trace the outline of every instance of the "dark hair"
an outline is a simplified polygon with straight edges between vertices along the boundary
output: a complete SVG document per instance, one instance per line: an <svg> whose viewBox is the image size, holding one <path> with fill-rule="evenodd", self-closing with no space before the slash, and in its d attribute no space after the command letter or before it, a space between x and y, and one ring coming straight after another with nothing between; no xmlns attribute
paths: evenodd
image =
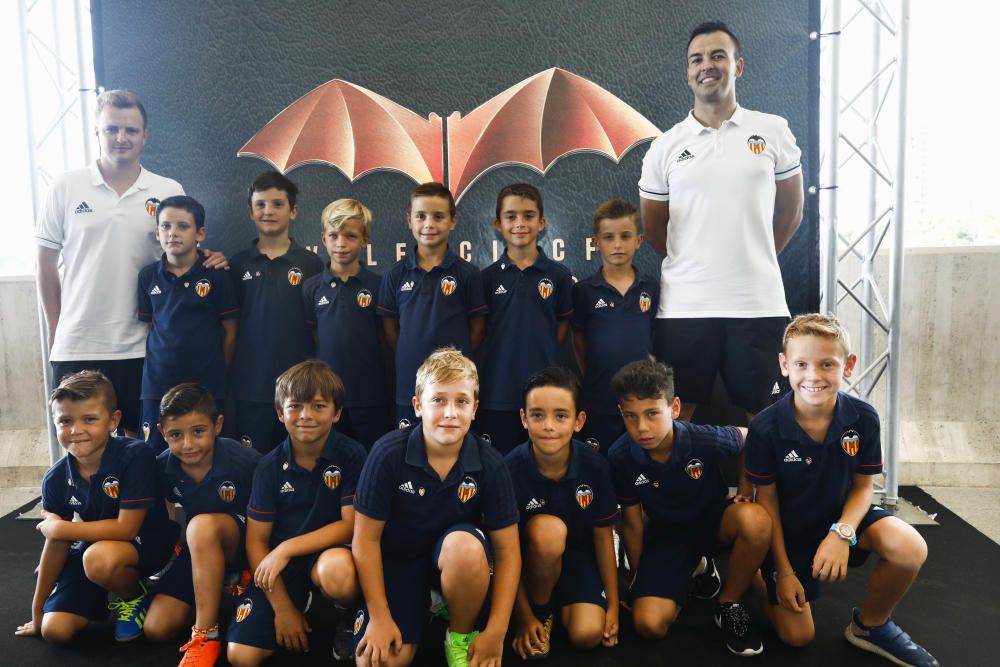
<svg viewBox="0 0 1000 667"><path fill-rule="evenodd" d="M333 403L334 409L339 409L344 405L346 391L342 381L323 360L312 358L299 363L288 369L277 378L275 392L275 406L279 411L283 409L284 402L288 399L305 402L312 401L317 393Z"/></svg>
<svg viewBox="0 0 1000 667"><path fill-rule="evenodd" d="M292 209L296 206L296 200L298 192L298 186L283 174L275 170L270 170L262 173L255 177L249 187L248 194L248 206L253 206L253 193L259 192L273 188L284 191L286 193L289 204Z"/></svg>
<svg viewBox="0 0 1000 667"><path fill-rule="evenodd" d="M427 182L417 186L410 192L407 207L407 213L411 211L413 201L419 197L439 197L447 200L449 208L449 213L453 218L456 214L456 205L454 197L449 189L442 184L437 182Z"/></svg>
<svg viewBox="0 0 1000 667"><path fill-rule="evenodd" d="M662 398L670 403L674 398L674 374L672 369L665 364L650 359L631 362L623 367L614 375L611 381L612 388L619 401L630 396L641 400Z"/></svg>
<svg viewBox="0 0 1000 667"><path fill-rule="evenodd" d="M58 385L54 388L49 397L50 405L66 400L77 402L98 398L102 400L109 414L113 413L117 408L117 397L113 386L109 379L101 372L97 370L84 370L75 373L69 374L61 378Z"/></svg>
<svg viewBox="0 0 1000 667"><path fill-rule="evenodd" d="M205 221L205 209L199 202L190 196L182 195L168 197L159 203L156 210L156 222L159 224L161 212L166 208L175 208L187 211L193 215L196 229L200 229L204 227Z"/></svg>
<svg viewBox="0 0 1000 667"><path fill-rule="evenodd" d="M722 32L728 35L731 39L734 45L734 59L738 60L741 56L742 49L739 40L729 27L721 21L709 21L700 24L693 29L686 46L686 51L690 46L691 42L697 37L704 34L708 34L716 32Z"/></svg>
<svg viewBox="0 0 1000 667"><path fill-rule="evenodd" d="M503 200L509 196L513 196L525 198L535 202L537 206L540 218L544 216L543 200L539 189L533 185L526 183L516 183L505 186L498 194L496 201L496 219L499 220L502 210Z"/></svg>
<svg viewBox="0 0 1000 667"><path fill-rule="evenodd" d="M526 408L528 395L533 389L544 387L553 387L566 390L572 395L575 411L579 410L581 403L581 386L577 376L565 368L553 366L538 371L529 377L523 388L523 399Z"/></svg>
<svg viewBox="0 0 1000 667"><path fill-rule="evenodd" d="M610 219L617 219L627 217L631 217L635 225L637 233L642 233L642 225L638 213L637 207L630 202L622 199L614 199L601 203L595 211L593 219L593 232L595 235L599 233L600 221Z"/></svg>
<svg viewBox="0 0 1000 667"><path fill-rule="evenodd" d="M138 97L131 91L124 89L115 89L103 92L97 98L95 116L99 116L106 107L111 107L121 109L135 108L139 110L142 120L144 130L147 125L147 114L145 109Z"/></svg>
<svg viewBox="0 0 1000 667"><path fill-rule="evenodd" d="M213 396L206 387L197 383L184 383L175 386L166 392L160 401L159 410L159 419L161 423L167 418L176 418L192 413L198 413L209 417L214 421L218 415L217 406Z"/></svg>

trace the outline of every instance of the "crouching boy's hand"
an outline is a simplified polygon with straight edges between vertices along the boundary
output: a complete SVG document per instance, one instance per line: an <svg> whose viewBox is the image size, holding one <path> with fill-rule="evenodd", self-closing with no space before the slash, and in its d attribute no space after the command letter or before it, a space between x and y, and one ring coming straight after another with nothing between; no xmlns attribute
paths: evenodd
<svg viewBox="0 0 1000 667"><path fill-rule="evenodd" d="M42 614L41 610L33 611L32 616L32 620L21 625L15 630L15 635L24 637L37 636L41 636L41 624Z"/></svg>
<svg viewBox="0 0 1000 667"><path fill-rule="evenodd" d="M527 660L532 646L540 647L545 643L544 636L544 628L541 622L532 614L528 621L518 623L512 645L513 648L522 660Z"/></svg>
<svg viewBox="0 0 1000 667"><path fill-rule="evenodd" d="M365 664L380 665L387 661L390 657L398 654L403 645L401 633L397 625L392 619L378 620L372 616L369 621L366 631L359 643L356 653L356 657L361 657Z"/></svg>
<svg viewBox="0 0 1000 667"><path fill-rule="evenodd" d="M312 631L303 614L298 610L291 606L287 609L275 610L275 631L277 644L289 651L298 652L308 652L308 634Z"/></svg>
<svg viewBox="0 0 1000 667"><path fill-rule="evenodd" d="M613 606L609 604L606 614L605 628L602 637L602 645L606 647L612 647L618 645L619 621L619 608L617 604Z"/></svg>
<svg viewBox="0 0 1000 667"><path fill-rule="evenodd" d="M503 634L497 634L488 627L472 640L467 656L471 667L500 667L503 649Z"/></svg>

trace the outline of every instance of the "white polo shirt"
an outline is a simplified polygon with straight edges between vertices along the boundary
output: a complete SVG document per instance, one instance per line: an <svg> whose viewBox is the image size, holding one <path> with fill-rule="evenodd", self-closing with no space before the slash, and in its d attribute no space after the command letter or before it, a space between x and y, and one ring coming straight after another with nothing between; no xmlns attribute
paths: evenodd
<svg viewBox="0 0 1000 667"><path fill-rule="evenodd" d="M155 219L147 209L146 202L151 199L159 201L185 192L179 183L142 169L134 185L121 197L105 183L96 163L87 168L65 172L53 182L34 230L37 245L61 251L61 309L50 359L54 361L111 360L144 357L148 325L137 319L137 280L140 269L158 259L162 251L155 238Z"/></svg>
<svg viewBox="0 0 1000 667"><path fill-rule="evenodd" d="M653 141L644 159L639 188L641 199L670 202L666 257L661 264L661 292L657 318L762 317L789 316L774 245L773 222L776 182L801 173L800 151L786 121L778 116L739 108L718 130L704 126L691 114Z"/></svg>

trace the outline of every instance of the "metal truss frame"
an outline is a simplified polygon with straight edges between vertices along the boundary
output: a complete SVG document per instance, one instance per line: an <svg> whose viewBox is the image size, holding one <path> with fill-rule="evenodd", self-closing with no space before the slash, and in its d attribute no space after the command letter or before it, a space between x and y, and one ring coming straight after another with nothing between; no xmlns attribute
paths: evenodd
<svg viewBox="0 0 1000 667"><path fill-rule="evenodd" d="M821 32L809 36L821 40L821 95L826 126L821 133L821 311L835 315L845 300L861 323L852 333L859 352L857 370L848 383L849 391L868 401L879 384L884 382L885 402L882 412L884 428L884 504L895 506L898 502L900 398L900 364L902 309L906 115L910 8L910 0L823 0ZM851 55L868 62L868 71L846 70L841 47L845 38L870 40L870 48L854 51ZM860 225L842 225L838 204L847 201L868 203ZM889 256L888 294L883 294L875 279L875 256L885 248ZM860 74L846 92L841 85Z"/></svg>

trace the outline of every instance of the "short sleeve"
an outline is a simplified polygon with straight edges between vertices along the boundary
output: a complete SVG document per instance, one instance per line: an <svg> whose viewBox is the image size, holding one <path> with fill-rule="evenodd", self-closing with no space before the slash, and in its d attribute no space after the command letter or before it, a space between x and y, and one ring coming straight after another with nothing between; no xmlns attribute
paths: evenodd
<svg viewBox="0 0 1000 667"><path fill-rule="evenodd" d="M762 485L768 485L777 482L778 473L776 461L773 454L774 448L770 437L760 431L759 427L755 428L753 420L748 431L744 464L746 477L751 484Z"/></svg>
<svg viewBox="0 0 1000 667"><path fill-rule="evenodd" d="M498 464L492 474L491 482L488 488L488 496L484 498L483 509L484 528L488 531L499 530L518 523L519 517L518 507L510 474L505 464L499 459ZM469 446L468 442L465 446Z"/></svg>
<svg viewBox="0 0 1000 667"><path fill-rule="evenodd" d="M656 201L669 201L669 176L664 165L663 154L666 144L663 135L652 143L643 160L641 175L638 185L640 198Z"/></svg>
<svg viewBox="0 0 1000 667"><path fill-rule="evenodd" d="M397 319L399 316L396 298L395 270L390 270L383 277L379 287L377 301L376 311L379 316Z"/></svg>
<svg viewBox="0 0 1000 667"><path fill-rule="evenodd" d="M211 273L216 289L212 290L214 296L217 315L220 320L238 319L240 315L240 303L236 288L233 282L234 276L230 276L228 271L216 269Z"/></svg>
<svg viewBox="0 0 1000 667"><path fill-rule="evenodd" d="M354 496L354 503L356 511L375 520L384 521L389 518L391 507L392 490L394 490L392 465L387 461L388 456L393 450L389 447L376 445L370 453L361 470Z"/></svg>
<svg viewBox="0 0 1000 667"><path fill-rule="evenodd" d="M66 187L64 181L60 180L53 184L46 196L43 207L35 223L34 235L37 244L50 249L61 250L65 239L65 203Z"/></svg>
<svg viewBox="0 0 1000 667"><path fill-rule="evenodd" d="M275 519L277 490L276 485L276 478L272 465L258 465L253 478L253 482L247 510L247 517L262 522L273 523Z"/></svg>
<svg viewBox="0 0 1000 667"><path fill-rule="evenodd" d="M484 316L488 314L487 302L484 292L483 282L481 273L475 266L467 262L469 271L468 286L466 293L466 301L467 314L470 318ZM466 260L457 260L464 262Z"/></svg>
<svg viewBox="0 0 1000 667"><path fill-rule="evenodd" d="M870 427L861 435L862 439L859 448L856 472L859 474L870 475L880 474L882 470L882 451L880 433L879 415L875 414Z"/></svg>
<svg viewBox="0 0 1000 667"><path fill-rule="evenodd" d="M56 474L56 466L44 476L41 488L42 502L42 509L56 515L65 520L72 520L74 512L72 508L67 502L65 489L66 483L62 475ZM65 459L61 459L56 465L65 469L66 465Z"/></svg>
<svg viewBox="0 0 1000 667"><path fill-rule="evenodd" d="M361 473L365 462L365 458L367 454L363 446L359 443L351 441L351 446L349 450L349 457L342 471L341 490L341 506L353 505Z"/></svg>
<svg viewBox="0 0 1000 667"><path fill-rule="evenodd" d="M578 282L573 285L571 294L573 311L571 318L571 323L574 330L582 331L586 331L588 309L584 306L584 287L582 282Z"/></svg>
<svg viewBox="0 0 1000 667"><path fill-rule="evenodd" d="M139 509L148 509L154 506L159 497L156 481L156 463L152 449L143 442L137 442L127 446L123 459L123 463L120 473L120 509L130 510Z"/></svg>
<svg viewBox="0 0 1000 667"><path fill-rule="evenodd" d="M618 502L608 462L601 458L597 463L597 470L593 479L595 512L592 514L594 527L602 527L614 525L618 517Z"/></svg>
<svg viewBox="0 0 1000 667"><path fill-rule="evenodd" d="M304 285L301 294L303 311L305 316L305 320L306 324L312 327L316 327L318 319L315 303L315 297L318 283L310 279Z"/></svg>
<svg viewBox="0 0 1000 667"><path fill-rule="evenodd" d="M137 316L140 321L147 322L152 322L152 305L148 289L147 281L143 279L146 275L146 271L140 271L137 281L137 294L138 298L137 311Z"/></svg>
<svg viewBox="0 0 1000 667"><path fill-rule="evenodd" d="M781 181L801 173L801 151L797 145L796 140L790 129L786 120L781 119L781 128L775 165L775 181Z"/></svg>
<svg viewBox="0 0 1000 667"><path fill-rule="evenodd" d="M740 454L743 451L745 442L742 434L738 428L733 426L717 426L711 427L713 435L711 442L714 448L723 456L732 456Z"/></svg>
<svg viewBox="0 0 1000 667"><path fill-rule="evenodd" d="M571 272L567 271L563 272L561 277L557 283L556 298L556 314L557 320L570 320L574 312L573 293L573 289L574 285Z"/></svg>

